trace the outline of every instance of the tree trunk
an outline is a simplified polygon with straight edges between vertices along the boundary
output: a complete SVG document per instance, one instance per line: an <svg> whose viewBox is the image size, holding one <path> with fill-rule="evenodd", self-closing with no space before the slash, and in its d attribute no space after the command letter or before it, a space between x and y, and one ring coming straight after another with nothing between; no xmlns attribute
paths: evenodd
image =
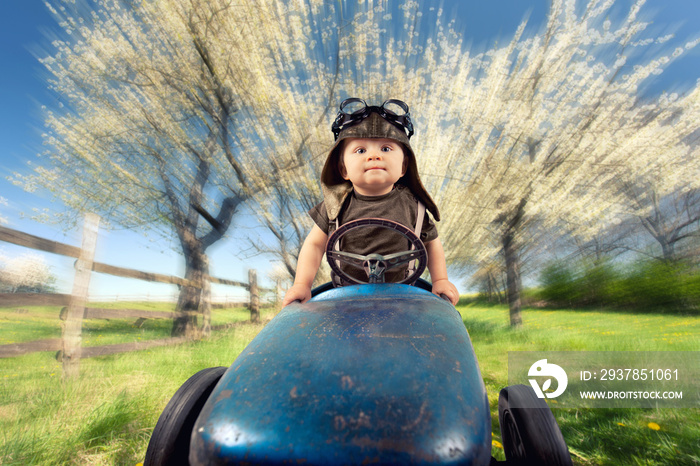
<svg viewBox="0 0 700 466"><path fill-rule="evenodd" d="M516 234L522 227L522 220L524 216L527 198L523 198L510 216L500 218L500 220L505 222L505 227L502 236L502 243L506 266L506 292L510 315L510 325L513 327L518 327L522 325L521 310L522 306L521 301L521 296L522 284L520 270L520 253L516 238Z"/></svg>
<svg viewBox="0 0 700 466"><path fill-rule="evenodd" d="M655 239L660 243L662 250L663 257L663 261L667 263L674 263L676 258L675 253L675 247L674 243L670 241L664 236L660 236Z"/></svg>
<svg viewBox="0 0 700 466"><path fill-rule="evenodd" d="M501 286L499 285L498 278L494 272L489 272L488 275L490 294L489 298L489 302L492 302L491 292L495 298L495 299L498 304L501 304L503 301L501 291Z"/></svg>
<svg viewBox="0 0 700 466"><path fill-rule="evenodd" d="M208 258L200 245L189 246L185 259L185 279L194 283L190 286L182 286L180 292L175 312L185 313L185 315L174 319L171 336L184 336L194 339L198 338L202 332L198 327L198 316L202 314L202 323L206 324L209 316L203 315L210 306L210 287L205 285L204 280L209 274Z"/></svg>
<svg viewBox="0 0 700 466"><path fill-rule="evenodd" d="M522 286L520 271L520 260L518 251L514 241L514 235L512 230L508 228L502 239L506 265L507 287L507 298L509 306L510 320L510 325L514 327L520 327L522 324L521 311L521 299L520 295Z"/></svg>

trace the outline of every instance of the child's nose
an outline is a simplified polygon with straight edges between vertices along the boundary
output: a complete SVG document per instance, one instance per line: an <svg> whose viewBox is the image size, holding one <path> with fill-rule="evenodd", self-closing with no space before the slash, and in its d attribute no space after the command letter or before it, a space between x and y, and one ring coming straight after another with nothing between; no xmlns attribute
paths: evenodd
<svg viewBox="0 0 700 466"><path fill-rule="evenodd" d="M368 151L367 160L369 161L376 160L380 160L382 159L381 154L380 152L370 151Z"/></svg>

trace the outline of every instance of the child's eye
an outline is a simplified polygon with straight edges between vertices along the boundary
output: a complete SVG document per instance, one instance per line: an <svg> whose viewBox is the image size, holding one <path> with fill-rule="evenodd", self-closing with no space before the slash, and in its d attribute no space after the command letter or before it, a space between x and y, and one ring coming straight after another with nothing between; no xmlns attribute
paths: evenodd
<svg viewBox="0 0 700 466"><path fill-rule="evenodd" d="M393 150L394 149L390 146L385 146L381 148L381 151L384 152L388 152Z"/></svg>
<svg viewBox="0 0 700 466"><path fill-rule="evenodd" d="M366 151L366 149L362 148L357 148L355 151L355 153L360 154L364 154Z"/></svg>

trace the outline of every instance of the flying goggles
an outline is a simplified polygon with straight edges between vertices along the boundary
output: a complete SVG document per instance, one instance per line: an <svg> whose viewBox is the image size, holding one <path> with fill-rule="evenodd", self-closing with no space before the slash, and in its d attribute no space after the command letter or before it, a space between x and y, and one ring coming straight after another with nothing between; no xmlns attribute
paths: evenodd
<svg viewBox="0 0 700 466"><path fill-rule="evenodd" d="M383 118L407 133L409 139L413 135L414 131L409 112L409 108L407 104L401 100L391 99L387 100L380 106L367 106L366 102L359 98L348 98L341 102L339 112L331 128L337 141L340 132L349 127L361 122L373 112L377 113Z"/></svg>

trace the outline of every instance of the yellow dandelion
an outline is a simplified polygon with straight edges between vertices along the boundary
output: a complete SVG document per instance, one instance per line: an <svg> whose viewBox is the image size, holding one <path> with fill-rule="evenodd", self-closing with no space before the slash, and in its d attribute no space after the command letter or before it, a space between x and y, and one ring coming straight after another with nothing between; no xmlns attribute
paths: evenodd
<svg viewBox="0 0 700 466"><path fill-rule="evenodd" d="M662 428L655 422L651 422L647 424L647 427L653 430L658 431Z"/></svg>
<svg viewBox="0 0 700 466"><path fill-rule="evenodd" d="M503 445L501 443L494 439L493 441L492 439L492 446L498 448L503 449Z"/></svg>
<svg viewBox="0 0 700 466"><path fill-rule="evenodd" d="M618 422L617 425L620 426L626 427L626 425L622 423Z"/></svg>

